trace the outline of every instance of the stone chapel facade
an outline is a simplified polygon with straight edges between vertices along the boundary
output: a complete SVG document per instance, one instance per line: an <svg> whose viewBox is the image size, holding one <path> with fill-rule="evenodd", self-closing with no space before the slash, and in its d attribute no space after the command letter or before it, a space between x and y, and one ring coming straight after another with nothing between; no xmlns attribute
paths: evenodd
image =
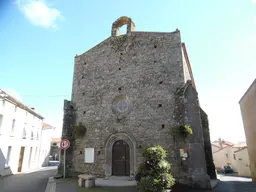
<svg viewBox="0 0 256 192"><path fill-rule="evenodd" d="M129 17L121 17L113 23L111 36L86 52L75 57L75 61L72 92L72 100L64 102L64 111L63 138L71 139L71 148L67 150L66 164L67 162L66 175L74 176L80 173L86 173L93 174L99 177L126 176L134 177L139 164L142 160L142 154L145 148L155 145L160 145L169 152L169 160L172 165L172 173L178 182L185 183L196 187L209 188L210 184L210 177L216 177L212 160L207 117L199 105L194 79L185 46L181 41L180 31L168 32L135 32L135 25ZM185 143L181 141L174 141L171 135L170 127L183 124L190 124L194 134ZM87 128L84 137L72 140L72 126L80 122ZM85 148L94 148L94 163L85 163ZM181 148L188 148L188 158L183 162L178 154ZM119 36L119 28L127 24L127 34ZM63 165L62 160L58 170L61 175Z"/></svg>

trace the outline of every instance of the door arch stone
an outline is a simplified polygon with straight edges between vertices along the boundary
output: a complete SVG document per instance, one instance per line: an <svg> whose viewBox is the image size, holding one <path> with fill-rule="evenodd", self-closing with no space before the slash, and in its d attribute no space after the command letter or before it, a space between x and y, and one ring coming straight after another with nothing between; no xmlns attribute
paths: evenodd
<svg viewBox="0 0 256 192"><path fill-rule="evenodd" d="M130 157L130 177L134 177L137 168L136 165L136 142L135 138L131 135L126 133L115 133L117 134L112 134L106 139L105 146L105 176L108 177L112 176L112 150L114 143L120 140L122 140L127 143L129 147Z"/></svg>

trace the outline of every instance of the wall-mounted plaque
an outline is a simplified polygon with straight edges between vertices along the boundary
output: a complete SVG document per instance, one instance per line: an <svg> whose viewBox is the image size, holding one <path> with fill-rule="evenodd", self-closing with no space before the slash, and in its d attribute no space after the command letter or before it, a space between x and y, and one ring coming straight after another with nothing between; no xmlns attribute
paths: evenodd
<svg viewBox="0 0 256 192"><path fill-rule="evenodd" d="M87 163L94 163L94 148L85 148L84 158L84 162Z"/></svg>

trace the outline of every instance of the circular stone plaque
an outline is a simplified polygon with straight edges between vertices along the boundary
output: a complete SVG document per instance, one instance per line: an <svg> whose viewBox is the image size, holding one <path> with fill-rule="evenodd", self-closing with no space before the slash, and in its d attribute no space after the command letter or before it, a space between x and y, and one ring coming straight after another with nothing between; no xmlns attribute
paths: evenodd
<svg viewBox="0 0 256 192"><path fill-rule="evenodd" d="M127 96L118 96L116 97L115 97L112 103L112 109L113 113L115 113L118 117L122 117L128 114L129 113L132 106L131 102Z"/></svg>

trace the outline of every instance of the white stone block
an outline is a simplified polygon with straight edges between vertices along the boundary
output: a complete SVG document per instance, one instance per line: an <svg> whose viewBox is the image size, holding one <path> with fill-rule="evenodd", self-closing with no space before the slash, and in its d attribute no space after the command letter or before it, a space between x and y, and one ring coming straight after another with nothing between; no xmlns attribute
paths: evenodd
<svg viewBox="0 0 256 192"><path fill-rule="evenodd" d="M88 188L95 187L95 180L93 179L91 180L86 180L85 183L85 188Z"/></svg>
<svg viewBox="0 0 256 192"><path fill-rule="evenodd" d="M79 178L78 183L79 186L81 187L85 187L85 180L81 178Z"/></svg>

